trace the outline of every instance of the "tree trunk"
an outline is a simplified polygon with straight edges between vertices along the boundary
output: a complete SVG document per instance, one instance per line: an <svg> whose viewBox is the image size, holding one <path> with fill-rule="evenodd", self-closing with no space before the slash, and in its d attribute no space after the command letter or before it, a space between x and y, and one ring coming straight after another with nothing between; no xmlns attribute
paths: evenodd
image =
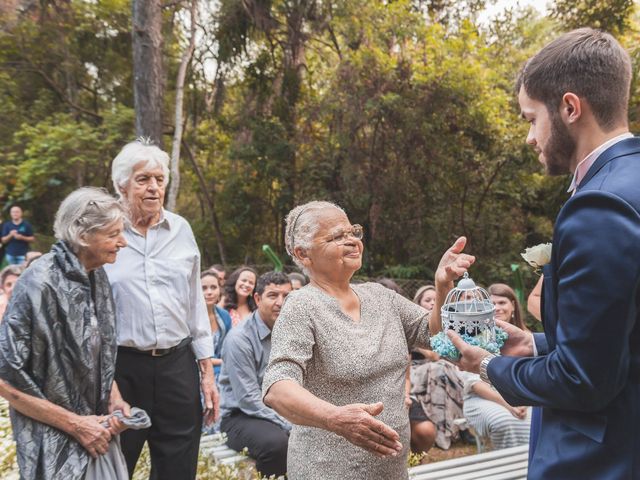
<svg viewBox="0 0 640 480"><path fill-rule="evenodd" d="M150 138L156 145L162 146L162 106L163 100L162 29L162 13L160 0L132 0L133 17L132 40L133 48L134 100L136 118L135 123L136 135Z"/></svg>
<svg viewBox="0 0 640 480"><path fill-rule="evenodd" d="M171 155L170 182L167 203L167 209L171 211L175 210L180 184L180 150L183 132L183 109L184 87L187 69L195 48L195 43L197 20L197 0L191 0L190 13L190 35L189 44L183 53L177 76L176 85L175 114L175 124Z"/></svg>
<svg viewBox="0 0 640 480"><path fill-rule="evenodd" d="M215 235L221 262L225 266L227 263L223 237L218 218L215 209L215 202L213 194L210 194L207 188L206 182L202 173L189 146L184 141L183 143L184 148L196 174L203 195L207 203L207 206L210 213Z"/></svg>

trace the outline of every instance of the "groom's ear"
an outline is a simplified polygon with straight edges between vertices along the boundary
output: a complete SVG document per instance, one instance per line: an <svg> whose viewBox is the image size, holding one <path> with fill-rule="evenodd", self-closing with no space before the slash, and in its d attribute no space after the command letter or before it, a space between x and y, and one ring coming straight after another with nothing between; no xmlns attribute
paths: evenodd
<svg viewBox="0 0 640 480"><path fill-rule="evenodd" d="M581 99L575 93L568 92L563 95L560 110L560 115L566 125L575 124L578 120L582 118L584 106L585 106Z"/></svg>

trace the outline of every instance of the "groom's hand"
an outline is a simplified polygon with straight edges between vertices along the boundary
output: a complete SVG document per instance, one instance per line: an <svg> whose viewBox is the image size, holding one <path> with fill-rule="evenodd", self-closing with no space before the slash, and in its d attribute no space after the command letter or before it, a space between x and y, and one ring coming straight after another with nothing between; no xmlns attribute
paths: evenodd
<svg viewBox="0 0 640 480"><path fill-rule="evenodd" d="M483 358L492 354L479 347L467 344L459 335L452 330L448 330L447 333L448 337L461 354L459 360L455 362L458 367L463 370L474 373L480 373L480 364Z"/></svg>
<svg viewBox="0 0 640 480"><path fill-rule="evenodd" d="M496 320L496 325L501 328L507 333L508 338L501 350L502 355L514 356L533 356L533 335L531 332L525 331L507 322Z"/></svg>

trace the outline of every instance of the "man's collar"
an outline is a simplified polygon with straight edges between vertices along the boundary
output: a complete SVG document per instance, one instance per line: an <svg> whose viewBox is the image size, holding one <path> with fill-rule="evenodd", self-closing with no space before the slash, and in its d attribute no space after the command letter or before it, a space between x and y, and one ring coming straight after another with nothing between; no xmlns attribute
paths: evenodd
<svg viewBox="0 0 640 480"><path fill-rule="evenodd" d="M156 228L164 227L168 230L171 230L171 226L170 213L163 208L161 208L159 220L155 223L149 227L149 229ZM142 236L137 230L130 220L127 217L126 224L128 228L137 234Z"/></svg>
<svg viewBox="0 0 640 480"><path fill-rule="evenodd" d="M599 146L586 156L577 166L572 179L568 192L569 193L573 194L585 177L587 173L601 154L606 150L622 140L633 137L633 133L627 132L610 139Z"/></svg>
<svg viewBox="0 0 640 480"><path fill-rule="evenodd" d="M271 334L271 329L264 323L257 309L253 313L255 320L257 330L260 340L264 340L266 338Z"/></svg>
<svg viewBox="0 0 640 480"><path fill-rule="evenodd" d="M157 225L158 227L162 226L170 230L171 226L170 215L167 215L168 212L163 208L161 208L160 217L159 221L153 226Z"/></svg>

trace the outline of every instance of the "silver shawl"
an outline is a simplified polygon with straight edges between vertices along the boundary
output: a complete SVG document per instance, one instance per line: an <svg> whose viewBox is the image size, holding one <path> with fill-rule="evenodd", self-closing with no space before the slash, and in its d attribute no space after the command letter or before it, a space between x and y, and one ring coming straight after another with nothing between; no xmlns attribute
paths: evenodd
<svg viewBox="0 0 640 480"><path fill-rule="evenodd" d="M53 246L51 252L34 262L18 280L0 328L0 378L23 392L49 401L79 415L106 414L110 391L114 376L116 352L115 308L108 279L102 268L87 274L76 256L61 240ZM21 478L28 479L80 479L84 477L89 457L88 452L70 436L50 426L31 419L12 409L11 417ZM91 308L92 290L102 348L97 356L91 347Z"/></svg>

